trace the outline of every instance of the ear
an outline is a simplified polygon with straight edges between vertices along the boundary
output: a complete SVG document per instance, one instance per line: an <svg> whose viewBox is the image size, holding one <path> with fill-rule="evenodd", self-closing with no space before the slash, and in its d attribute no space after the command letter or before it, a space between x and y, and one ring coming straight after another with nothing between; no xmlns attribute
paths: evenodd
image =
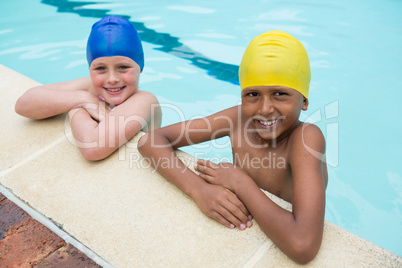
<svg viewBox="0 0 402 268"><path fill-rule="evenodd" d="M304 97L303 103L302 110L305 111L308 109L309 102L307 98Z"/></svg>

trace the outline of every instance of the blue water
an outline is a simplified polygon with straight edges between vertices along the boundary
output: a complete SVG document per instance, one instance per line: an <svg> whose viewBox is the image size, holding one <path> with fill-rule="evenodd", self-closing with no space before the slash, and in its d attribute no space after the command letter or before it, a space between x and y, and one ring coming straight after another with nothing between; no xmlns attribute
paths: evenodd
<svg viewBox="0 0 402 268"><path fill-rule="evenodd" d="M44 84L68 80L88 75L85 51L86 41L92 24L106 14L125 15L140 32L145 54L145 68L140 80L140 87L155 94L163 105L163 125L210 114L239 103L240 97L237 81L237 69L244 50L252 38L268 30L277 29L287 31L303 42L310 56L312 75L309 110L302 114L302 119L316 123L326 135L328 149L329 181L327 192L326 219L401 256L402 252L402 167L400 157L402 149L401 105L402 89L402 1L393 0L373 1L345 1L272 1L266 0L242 1L238 0L224 1L205 0L190 5L187 1L130 1L49 1L18 0L0 2L0 63ZM227 138L185 149L188 153L217 161L230 159L230 147Z"/></svg>

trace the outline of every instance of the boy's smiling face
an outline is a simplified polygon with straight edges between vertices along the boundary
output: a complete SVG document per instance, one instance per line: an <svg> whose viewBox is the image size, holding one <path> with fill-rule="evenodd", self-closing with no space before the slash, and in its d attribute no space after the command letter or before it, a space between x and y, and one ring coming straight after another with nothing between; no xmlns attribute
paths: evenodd
<svg viewBox="0 0 402 268"><path fill-rule="evenodd" d="M253 86L245 88L242 92L242 105L243 111L248 121L246 126L250 129L255 130L256 136L260 138L262 143L274 141L278 143L286 137L290 132L299 122L299 117L301 110L307 110L308 104L308 100L302 96L299 92L291 88L282 86Z"/></svg>
<svg viewBox="0 0 402 268"><path fill-rule="evenodd" d="M105 101L110 104L117 105L121 104L138 90L139 77L141 72L139 65L130 58L122 56L114 56L112 57L101 57L93 60L90 66L90 74L94 88L94 89L99 96L102 96Z"/></svg>

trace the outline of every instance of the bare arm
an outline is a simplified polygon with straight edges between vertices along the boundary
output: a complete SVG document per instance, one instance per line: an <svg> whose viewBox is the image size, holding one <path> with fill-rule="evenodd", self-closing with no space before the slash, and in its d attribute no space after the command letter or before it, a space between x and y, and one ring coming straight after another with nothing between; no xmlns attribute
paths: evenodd
<svg viewBox="0 0 402 268"><path fill-rule="evenodd" d="M103 159L111 154L130 139L142 129L149 124L153 127L159 127L161 114L159 104L155 96L150 92L142 91L135 94L109 112L98 122L89 114L88 109L78 108L74 109L69 112L73 135L80 151L87 160L98 160Z"/></svg>
<svg viewBox="0 0 402 268"><path fill-rule="evenodd" d="M99 103L99 99L88 91L91 86L91 82L90 77L85 77L70 81L38 86L30 89L21 96L17 101L15 107L15 111L21 115L33 119L41 119L53 116L70 111L72 108L81 107L88 103Z"/></svg>
<svg viewBox="0 0 402 268"><path fill-rule="evenodd" d="M239 169L228 163L217 166L210 162L201 161L197 169L205 174L199 175L211 183L222 185L233 191L246 206L264 232L285 254L298 263L307 263L315 257L320 247L322 238L324 221L325 207L326 168L323 162L325 150L325 142L321 131L315 125L310 125L303 129L299 129L294 133L292 151L289 160L292 171L293 181L293 211L290 212L279 207L261 191L256 183L246 174ZM311 149L318 154L313 155L307 148Z"/></svg>
<svg viewBox="0 0 402 268"><path fill-rule="evenodd" d="M180 147L188 145L202 142L228 135L231 127L230 123L223 118L235 117L237 106L208 117L179 123L159 129L144 136L140 140L138 144L138 148L141 154L148 159L156 170L163 176L192 198L204 213L230 228L238 227L243 230L247 226L251 226L251 222L249 218L250 214L240 200L230 191L223 187L209 184L204 181L192 171L186 167L176 155L174 150ZM166 163L170 164L166 169ZM163 166L157 163L164 163Z"/></svg>

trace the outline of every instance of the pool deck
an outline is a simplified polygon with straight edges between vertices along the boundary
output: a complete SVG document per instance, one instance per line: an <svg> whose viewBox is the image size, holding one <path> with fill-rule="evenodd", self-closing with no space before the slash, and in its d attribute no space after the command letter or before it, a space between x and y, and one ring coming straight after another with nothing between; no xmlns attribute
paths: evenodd
<svg viewBox="0 0 402 268"><path fill-rule="evenodd" d="M0 267L44 267L53 261L60 261L51 267L100 267L131 267L135 266L158 267L295 267L299 266L284 255L263 233L255 222L253 227L243 231L228 229L203 214L193 201L153 170L137 151L136 144L142 132L119 150L103 161L93 162L86 161L80 154L74 144L66 114L44 120L29 120L14 113L14 105L19 96L28 89L38 83L0 64L0 98L3 104L0 108L1 139L0 144L3 152L0 157L0 243ZM402 267L402 258L331 223L326 221L322 245L317 257L306 267ZM194 157L178 151L179 157L192 169L194 162ZM291 205L267 193L277 204L291 210Z"/></svg>

